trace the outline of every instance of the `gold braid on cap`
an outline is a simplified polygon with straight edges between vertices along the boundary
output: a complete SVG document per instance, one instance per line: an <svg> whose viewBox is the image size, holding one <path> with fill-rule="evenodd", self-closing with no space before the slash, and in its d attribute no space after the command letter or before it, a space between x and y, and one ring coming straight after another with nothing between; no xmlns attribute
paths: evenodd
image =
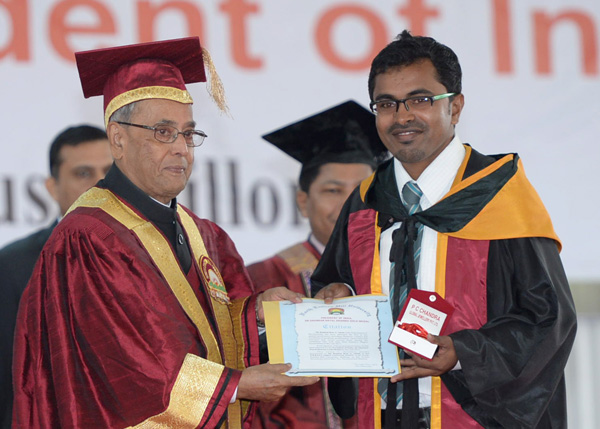
<svg viewBox="0 0 600 429"><path fill-rule="evenodd" d="M209 77L207 84L207 90L211 97L215 102L221 111L227 115L231 116L227 105L224 87L222 82L217 72L208 50L202 47L202 54L204 62L208 71Z"/></svg>
<svg viewBox="0 0 600 429"><path fill-rule="evenodd" d="M106 108L105 113L105 126L108 127L109 120L113 113L126 105L139 101L147 99L164 99L176 101L185 104L192 104L193 102L192 98L187 90L182 90L177 88L160 86L151 86L133 89L120 94L112 99Z"/></svg>

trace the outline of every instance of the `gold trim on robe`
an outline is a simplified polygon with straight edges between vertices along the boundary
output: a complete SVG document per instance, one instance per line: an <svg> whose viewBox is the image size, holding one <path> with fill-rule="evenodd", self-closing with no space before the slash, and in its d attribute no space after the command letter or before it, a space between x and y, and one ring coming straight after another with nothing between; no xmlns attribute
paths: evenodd
<svg viewBox="0 0 600 429"><path fill-rule="evenodd" d="M483 209L480 213L476 216L459 231L447 233L448 236L467 239L492 240L528 237L545 237L553 239L557 244L560 251L562 245L553 228L551 220L541 199L526 177L522 163L519 158L517 171ZM487 167L463 180L461 179L471 154L472 149L465 144L466 154L456 179L450 190L443 198L444 199L464 189L510 162L514 162L515 155L510 153Z"/></svg>
<svg viewBox="0 0 600 429"><path fill-rule="evenodd" d="M310 271L312 274L318 263L318 259L309 251L304 247L303 243L298 243L281 251L276 255L285 261L289 268L293 273L298 275L305 271Z"/></svg>
<svg viewBox="0 0 600 429"><path fill-rule="evenodd" d="M230 311L228 305L218 300L210 293L211 300L211 304L219 332L224 355L224 365L230 368L244 369L243 360L239 363L237 352L238 348ZM208 258L208 253L200 233L194 221L191 217L180 205L178 212L184 229L188 235L192 252L195 259L198 263L204 257ZM236 401L228 406L228 420L230 427L242 427L240 401ZM217 267L213 265L213 269L217 271Z"/></svg>
<svg viewBox="0 0 600 429"><path fill-rule="evenodd" d="M439 294L442 298L445 298L445 291L446 287L445 283L445 279L447 256L448 236L437 233L437 252L436 271L435 292ZM441 406L441 394L442 390L441 383L441 379L438 375L431 378L431 429L441 429L442 425Z"/></svg>
<svg viewBox="0 0 600 429"><path fill-rule="evenodd" d="M210 401L214 388L218 383L223 371L223 366L206 360L192 354L187 354L171 392L168 408L163 413L149 418L143 422L132 427L137 429L154 428L197 428ZM207 395L207 390L212 393Z"/></svg>

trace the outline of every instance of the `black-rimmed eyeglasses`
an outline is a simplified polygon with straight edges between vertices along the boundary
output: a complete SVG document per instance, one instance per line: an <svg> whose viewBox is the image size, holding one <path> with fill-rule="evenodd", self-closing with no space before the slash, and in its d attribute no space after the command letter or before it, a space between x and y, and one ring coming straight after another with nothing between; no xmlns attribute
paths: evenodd
<svg viewBox="0 0 600 429"><path fill-rule="evenodd" d="M421 111L432 107L434 102L438 100L454 96L457 93L447 93L433 96L416 96L403 99L384 98L371 102L370 105L371 110L376 114L390 114L397 113L400 105L403 104L407 111L413 110L417 111Z"/></svg>
<svg viewBox="0 0 600 429"><path fill-rule="evenodd" d="M154 131L154 136L156 140L165 143L172 143L176 141L177 137L181 134L183 136L187 146L192 147L200 147L207 136L202 130L191 130L181 131L172 126L164 124L159 124L154 126L150 126L120 121L114 121L117 123L123 125L136 127Z"/></svg>

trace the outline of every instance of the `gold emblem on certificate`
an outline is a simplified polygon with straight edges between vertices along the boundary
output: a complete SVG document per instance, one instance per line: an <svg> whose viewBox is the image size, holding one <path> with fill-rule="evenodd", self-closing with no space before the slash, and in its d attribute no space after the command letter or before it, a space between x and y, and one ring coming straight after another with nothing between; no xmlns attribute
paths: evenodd
<svg viewBox="0 0 600 429"><path fill-rule="evenodd" d="M207 256L203 255L200 259L199 264L204 281L208 287L209 293L214 299L223 304L230 304L230 300L227 293L223 280L218 270L211 259Z"/></svg>

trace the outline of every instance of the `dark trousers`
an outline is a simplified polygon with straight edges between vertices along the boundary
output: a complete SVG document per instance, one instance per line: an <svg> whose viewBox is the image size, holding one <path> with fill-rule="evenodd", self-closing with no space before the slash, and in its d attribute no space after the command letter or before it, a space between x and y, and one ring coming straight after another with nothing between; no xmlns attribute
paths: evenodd
<svg viewBox="0 0 600 429"><path fill-rule="evenodd" d="M430 406L425 408L419 408L419 418L417 427L413 429L430 429L431 423L431 410ZM402 419L402 410L400 409L396 411L396 422L395 427L400 428L401 423ZM385 410L382 410L382 427L385 427Z"/></svg>

